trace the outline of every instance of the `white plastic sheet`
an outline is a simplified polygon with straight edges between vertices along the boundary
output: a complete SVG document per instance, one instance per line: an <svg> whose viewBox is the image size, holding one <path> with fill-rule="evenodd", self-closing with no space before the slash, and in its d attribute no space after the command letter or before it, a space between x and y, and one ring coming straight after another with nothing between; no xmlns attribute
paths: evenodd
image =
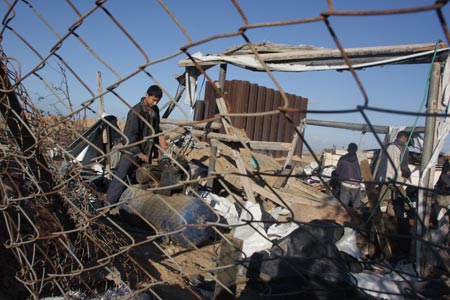
<svg viewBox="0 0 450 300"><path fill-rule="evenodd" d="M356 230L348 227L344 227L344 234L339 241L336 242L336 246L339 250L344 252L352 256L357 259L360 259L361 255L361 253L357 245L356 232Z"/></svg>
<svg viewBox="0 0 450 300"><path fill-rule="evenodd" d="M224 217L228 224L232 226L235 225L240 224L239 220L239 216L235 206L232 202L225 198L209 192L204 190L200 195L202 197L208 202L210 206L216 210L220 216Z"/></svg>
<svg viewBox="0 0 450 300"><path fill-rule="evenodd" d="M352 276L356 279L358 287L366 293L373 296L381 299L398 300L404 300L400 290L396 283L388 276L374 272L368 271L364 271L360 273L352 273Z"/></svg>
<svg viewBox="0 0 450 300"><path fill-rule="evenodd" d="M241 226L238 226L235 228L234 237L243 240L243 246L242 250L246 257L250 257L253 253L267 249L271 248L272 244L267 235L264 228L264 224L261 222L256 222L261 220L262 214L259 204L254 203L247 201L245 204L245 209L243 209L239 219Z"/></svg>

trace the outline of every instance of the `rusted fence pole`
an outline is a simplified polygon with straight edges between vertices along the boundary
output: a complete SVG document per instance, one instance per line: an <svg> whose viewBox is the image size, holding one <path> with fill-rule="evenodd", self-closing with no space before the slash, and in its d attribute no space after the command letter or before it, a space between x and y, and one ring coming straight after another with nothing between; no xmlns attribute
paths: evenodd
<svg viewBox="0 0 450 300"><path fill-rule="evenodd" d="M432 194L429 190L432 190L434 186L432 179L435 178L429 174L433 168L425 169L432 155L432 152L435 144L436 132L436 116L427 116L425 124L424 144L422 152L421 167L421 172L420 177L424 186L420 186L419 196L417 201L416 232L416 245L415 249L416 253L416 264L420 270L417 270L421 276L426 276L428 272L427 269L427 262L424 255L425 249L424 247L427 243L428 238L429 216L431 208ZM427 113L432 114L436 112L438 101L441 68L439 61L432 64L432 70L430 76L430 80L427 103Z"/></svg>

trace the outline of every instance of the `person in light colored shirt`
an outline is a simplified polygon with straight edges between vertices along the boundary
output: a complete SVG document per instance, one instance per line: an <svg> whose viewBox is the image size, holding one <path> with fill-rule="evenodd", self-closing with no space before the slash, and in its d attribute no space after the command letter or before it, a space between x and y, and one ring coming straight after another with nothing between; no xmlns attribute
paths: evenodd
<svg viewBox="0 0 450 300"><path fill-rule="evenodd" d="M398 217L402 217L404 212L404 198L406 198L406 193L403 184L407 182L411 176L411 172L408 165L409 163L409 154L407 145L409 134L405 131L399 131L394 142L390 143L386 146L386 152L382 152L379 163L378 169L375 178L379 183L378 189L380 193L380 205L388 207L387 211L389 215L394 215Z"/></svg>

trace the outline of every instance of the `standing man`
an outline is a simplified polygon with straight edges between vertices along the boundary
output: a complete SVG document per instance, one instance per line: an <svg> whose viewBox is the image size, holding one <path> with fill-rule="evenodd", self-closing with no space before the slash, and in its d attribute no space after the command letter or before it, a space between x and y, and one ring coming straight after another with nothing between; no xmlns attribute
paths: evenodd
<svg viewBox="0 0 450 300"><path fill-rule="evenodd" d="M336 174L341 182L340 189L340 199L342 204L346 207L352 206L354 209L358 209L362 207L361 198L360 183L362 178L359 164L358 159L356 153L358 148L355 143L350 143L347 149L348 153L342 156L338 161L336 170Z"/></svg>
<svg viewBox="0 0 450 300"><path fill-rule="evenodd" d="M380 183L379 189L381 198L380 201L388 205L388 214L397 216L398 217L403 217L404 209L404 203L403 199L407 196L402 184L410 177L411 173L408 165L409 163L409 153L407 147L408 137L408 133L404 131L399 131L394 142L387 145L386 152L381 154L380 162L378 168L376 178ZM391 202L387 201L391 198Z"/></svg>
<svg viewBox="0 0 450 300"><path fill-rule="evenodd" d="M443 164L440 176L435 186L435 191L436 191L433 203L434 212L438 221L444 220L447 224L449 223L448 216L450 209L450 151L448 151L443 154L444 164Z"/></svg>
<svg viewBox="0 0 450 300"><path fill-rule="evenodd" d="M163 135L152 138L148 137L161 132L160 127L160 118L158 104L162 97L163 93L159 86L153 85L148 88L145 97L142 97L140 102L129 110L124 130L124 134L127 139L126 144L130 146L122 154L115 175L112 180L108 189L106 199L111 204L117 203L122 193L126 188L123 182L126 182L127 177L131 178L132 183L137 167L145 163L151 163L152 159L157 157L158 150L155 145L158 144L165 152L168 147Z"/></svg>

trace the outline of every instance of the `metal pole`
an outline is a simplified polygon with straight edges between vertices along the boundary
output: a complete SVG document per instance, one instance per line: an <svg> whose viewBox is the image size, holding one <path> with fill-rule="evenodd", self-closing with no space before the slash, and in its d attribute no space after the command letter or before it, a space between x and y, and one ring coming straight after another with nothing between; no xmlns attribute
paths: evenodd
<svg viewBox="0 0 450 300"><path fill-rule="evenodd" d="M98 86L99 102L99 117L102 118L105 110L104 109L103 92L102 81L101 72L97 70L97 82ZM108 129L104 128L102 134L102 141L106 148L105 149L106 153L110 153L111 149L110 137L109 135L110 131ZM109 154L107 157L106 164L105 169L106 167L106 172L108 175L111 168L111 157Z"/></svg>
<svg viewBox="0 0 450 300"><path fill-rule="evenodd" d="M419 196L417 202L416 231L416 265L420 266L418 271L420 276L426 276L428 272L426 267L427 261L422 258L426 243L428 239L429 216L431 205L431 200L432 194L425 189L433 189L433 182L430 181L430 169L424 170L432 155L433 148L435 144L436 132L436 116L427 116L425 125L424 142L421 161L421 178L423 178L423 184L422 188L419 192ZM440 63L436 62L432 64L432 70L430 76L430 81L427 102L427 113L431 114L436 113L439 91L440 74L441 72Z"/></svg>
<svg viewBox="0 0 450 300"><path fill-rule="evenodd" d="M325 120L305 119L305 123L308 125L327 127L357 131L366 132L371 132L376 133L385 134L389 133L389 126L373 125L371 129L368 124L361 124L345 122L337 122ZM404 131L411 131L414 129L414 133L420 133L424 132L424 127L417 126L415 127L405 127Z"/></svg>
<svg viewBox="0 0 450 300"><path fill-rule="evenodd" d="M219 78L219 84L222 91L223 92L225 88L226 75L227 69L227 64L222 64L220 65Z"/></svg>
<svg viewBox="0 0 450 300"><path fill-rule="evenodd" d="M177 93L175 96L174 100L177 104L181 98L182 95L186 88L184 85L179 85L178 90L177 88ZM174 110L175 106L175 104L173 101L168 107L164 113L162 117L164 119L169 117L170 113Z"/></svg>

